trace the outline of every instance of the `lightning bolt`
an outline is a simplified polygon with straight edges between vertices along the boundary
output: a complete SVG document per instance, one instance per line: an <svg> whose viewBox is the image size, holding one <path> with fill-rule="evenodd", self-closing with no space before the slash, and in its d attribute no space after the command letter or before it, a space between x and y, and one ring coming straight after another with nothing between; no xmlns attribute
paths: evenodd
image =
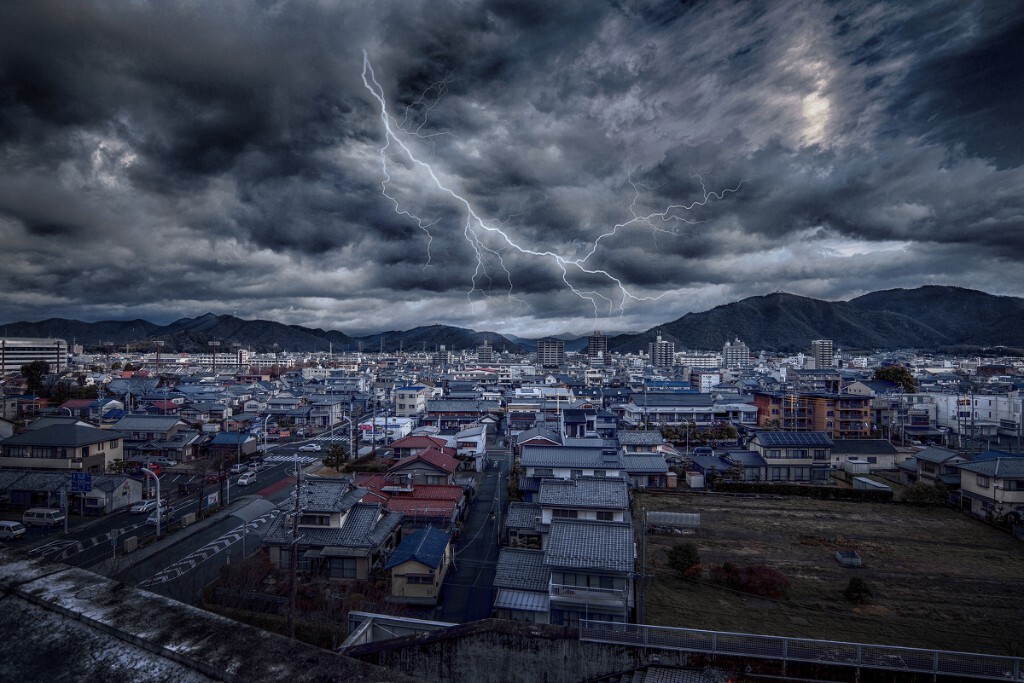
<svg viewBox="0 0 1024 683"><path fill-rule="evenodd" d="M445 183L430 163L421 159L405 141L405 137L428 138L433 142L432 136L421 134L426 118L436 102L428 104L425 99L428 92L436 92L438 98L447 91L448 79L436 82L407 108L401 123L389 111L383 88L377 80L366 51L363 56L362 83L379 106L379 116L386 137L380 153L382 171L381 192L392 204L396 212L414 222L427 235L427 261L424 268L430 265L433 236L430 229L441 220L428 221L407 210L389 190L393 180L389 169L389 159L393 153L400 153L414 167L426 174L435 188L462 208L465 218L462 228L463 236L475 255L476 263L467 297L472 308L474 293L479 293L489 300L494 281L488 270L488 258L497 262L504 281L508 283L507 296L528 307L527 303L515 296L511 272L506 264L503 252L516 253L550 262L561 274L561 278L568 289L582 300L591 302L596 320L605 306L610 316L617 305L620 314L624 313L627 301L656 301L667 295L667 291L655 296L640 296L630 291L620 278L606 270L588 263L597 253L603 241L632 226L645 226L655 233L678 235L678 226L697 222L686 218L685 213L739 191L742 181L736 187L714 192L707 189L700 174L693 175L701 184L701 198L689 203L672 204L659 211L641 213L637 207L643 185L630 181L635 193L629 208L631 218L613 226L594 240L589 249L581 258L571 258L550 250L537 250L521 244L506 230L501 222L480 216L471 202ZM585 289L572 281L572 275L594 277L605 280L617 293L615 299L592 289ZM411 110L418 107L423 109L423 120L412 130L406 129L410 122ZM489 236L498 246L490 246L483 240ZM489 283L486 290L479 285L485 280Z"/></svg>

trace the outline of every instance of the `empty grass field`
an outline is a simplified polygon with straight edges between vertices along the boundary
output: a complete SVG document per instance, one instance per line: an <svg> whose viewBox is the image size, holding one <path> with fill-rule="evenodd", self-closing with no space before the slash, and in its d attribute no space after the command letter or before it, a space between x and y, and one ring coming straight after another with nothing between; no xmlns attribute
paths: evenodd
<svg viewBox="0 0 1024 683"><path fill-rule="evenodd" d="M694 535L646 535L646 573L653 577L646 582L643 621L657 625L1024 656L1024 542L948 508L921 508L898 504L851 503L794 498L751 498L710 494L640 494L634 498L634 515L639 534L642 510L701 513L701 526ZM709 567L729 562L738 565L765 565L783 572L791 583L786 599L761 599L719 587L708 580ZM688 540L697 543L704 571L701 581L686 581L666 565L667 551L674 544ZM851 576L863 577L874 595L869 604L853 605L842 596ZM836 550L857 550L865 566L845 569L833 556Z"/></svg>

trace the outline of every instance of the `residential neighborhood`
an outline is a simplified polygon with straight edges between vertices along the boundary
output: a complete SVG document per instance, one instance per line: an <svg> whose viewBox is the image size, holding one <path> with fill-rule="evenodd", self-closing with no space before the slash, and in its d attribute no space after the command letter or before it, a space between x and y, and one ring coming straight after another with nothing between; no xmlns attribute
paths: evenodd
<svg viewBox="0 0 1024 683"><path fill-rule="evenodd" d="M1024 455L1021 438L1024 362L908 353L823 357L820 343L806 354L736 353L742 342L733 338L717 354L659 351L660 355L554 352L548 361L488 347L446 353L218 354L172 359L147 352L107 355L69 354L57 369L41 358L51 385L67 381L94 397L53 400L35 378L20 371L4 374L0 450L0 516L29 530L7 545L125 579L151 566L138 585L164 587L187 602L275 613L290 623L318 614L371 613L412 630L488 619L585 629L594 624L646 624L666 566L663 532L678 535L676 546L710 547L716 529L687 511L730 496L768 496L782 515L790 499L829 499L835 505L898 505L919 498L968 524L981 525L1024 547ZM205 578L172 564L156 566L147 551L192 535L212 538ZM692 563L697 581L713 581L720 569ZM148 527L123 512L158 509ZM28 524L41 509L51 525ZM884 380L895 373L913 385ZM223 527L239 514L242 527Z"/></svg>

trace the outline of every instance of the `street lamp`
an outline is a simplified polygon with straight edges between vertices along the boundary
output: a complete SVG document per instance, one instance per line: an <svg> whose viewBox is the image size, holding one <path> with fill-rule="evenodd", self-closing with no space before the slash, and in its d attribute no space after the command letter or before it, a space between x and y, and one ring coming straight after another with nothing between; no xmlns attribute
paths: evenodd
<svg viewBox="0 0 1024 683"><path fill-rule="evenodd" d="M160 490L160 481L158 476L151 470L147 468L142 468L141 470L147 478L151 478L155 481L156 489L156 498L157 502L156 511L156 517L157 523L156 536L158 540L161 536L161 528L162 502Z"/></svg>

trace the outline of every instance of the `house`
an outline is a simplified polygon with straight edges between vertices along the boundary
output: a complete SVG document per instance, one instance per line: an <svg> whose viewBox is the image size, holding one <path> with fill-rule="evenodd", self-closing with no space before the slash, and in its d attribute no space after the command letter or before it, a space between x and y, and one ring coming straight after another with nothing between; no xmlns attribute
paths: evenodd
<svg viewBox="0 0 1024 683"><path fill-rule="evenodd" d="M452 561L453 554L451 542L452 533L429 526L416 531L402 539L383 569L390 571L391 585L388 601L419 605L436 605L442 587Z"/></svg>
<svg viewBox="0 0 1024 683"><path fill-rule="evenodd" d="M767 477L767 462L760 454L754 451L742 450L732 450L726 452L723 457L728 462L732 464L732 469L739 470L739 477L741 481L750 481L754 482L765 481Z"/></svg>
<svg viewBox="0 0 1024 683"><path fill-rule="evenodd" d="M259 443L256 437L247 432L235 432L219 432L213 436L208 445L208 453L214 458L226 461L241 462L257 452Z"/></svg>
<svg viewBox="0 0 1024 683"><path fill-rule="evenodd" d="M458 467L458 460L436 448L429 448L402 459L388 469L387 474L396 479L406 478L411 484L454 484L454 474Z"/></svg>
<svg viewBox="0 0 1024 683"><path fill-rule="evenodd" d="M392 448L395 458L399 460L410 456L431 448L436 449L452 457L456 456L456 450L448 447L448 440L442 437L426 435L413 434L400 438L392 443Z"/></svg>
<svg viewBox="0 0 1024 683"><path fill-rule="evenodd" d="M15 435L0 441L0 467L76 471L102 473L114 462L123 460L124 438L120 432L73 424L54 424L49 426Z"/></svg>
<svg viewBox="0 0 1024 683"><path fill-rule="evenodd" d="M749 449L757 453L766 461L766 480L823 484L828 481L833 443L828 433L813 431L799 432L759 431L753 436L748 445Z"/></svg>
<svg viewBox="0 0 1024 683"><path fill-rule="evenodd" d="M632 528L628 523L587 521L555 518L552 522L544 550L520 548L504 548L500 551L493 585L495 589L494 616L513 620L574 626L584 618L623 623L629 621L634 603L633 592L633 577L635 550Z"/></svg>
<svg viewBox="0 0 1024 683"><path fill-rule="evenodd" d="M631 430L627 431L618 431L617 438L625 453L655 453L667 443L659 430Z"/></svg>
<svg viewBox="0 0 1024 683"><path fill-rule="evenodd" d="M544 563L544 552L538 549L512 548L500 549L493 585L495 592L493 615L498 618L535 623L550 623L550 570Z"/></svg>
<svg viewBox="0 0 1024 683"><path fill-rule="evenodd" d="M486 453L487 434L488 430L486 425L477 425L458 432L455 436L457 454L471 464L473 469L478 472L483 471L484 457Z"/></svg>
<svg viewBox="0 0 1024 683"><path fill-rule="evenodd" d="M357 473L354 478L355 484L367 492L361 501L382 504L389 510L403 513L403 528L414 529L432 526L445 530L453 529L466 510L466 492L462 486L451 484L414 484L406 477L372 473Z"/></svg>
<svg viewBox="0 0 1024 683"><path fill-rule="evenodd" d="M425 412L428 400L432 392L432 388L424 385L409 385L394 389L393 394L395 405L395 415L399 417L415 417Z"/></svg>
<svg viewBox="0 0 1024 683"><path fill-rule="evenodd" d="M192 438L177 438L181 433L190 431L188 423L173 415L168 416L129 414L113 424L113 429L124 434L124 460L144 459L151 457L168 457L181 462L191 461L195 456L200 439L194 431Z"/></svg>
<svg viewBox="0 0 1024 683"><path fill-rule="evenodd" d="M888 439L834 439L831 459L831 466L836 469L843 469L843 464L851 459L857 461L868 463L871 470L895 470L899 452Z"/></svg>
<svg viewBox="0 0 1024 683"><path fill-rule="evenodd" d="M664 487L669 486L668 482L670 475L668 463L663 455L659 453L622 453L623 470L626 478L630 485L636 488L643 489L650 487Z"/></svg>
<svg viewBox="0 0 1024 683"><path fill-rule="evenodd" d="M901 477L904 483L924 482L933 484L940 483L957 489L962 481L958 470L961 463L969 462L968 458L955 451L936 446L926 448L899 466Z"/></svg>
<svg viewBox="0 0 1024 683"><path fill-rule="evenodd" d="M384 566L400 539L402 513L386 510L381 504L359 502L368 492L343 479L310 479L305 481L301 497L297 540L293 536L292 527L295 522L290 516L281 515L272 522L263 540L270 562L277 568L288 568L292 559L291 552L297 552L298 570L310 576L342 581L367 580L373 570Z"/></svg>
<svg viewBox="0 0 1024 683"><path fill-rule="evenodd" d="M0 497L13 507L26 508L35 506L58 507L68 479L65 473L39 471L19 469L0 470ZM73 512L88 515L108 514L125 508L142 499L143 484L141 480L124 475L93 474L91 478L92 489L86 492L71 492L68 499L69 507Z"/></svg>
<svg viewBox="0 0 1024 683"><path fill-rule="evenodd" d="M576 626L581 618L615 622L628 622L634 604L633 581L635 546L631 524L553 518L544 553L543 565L550 571L548 590L550 613L550 623L571 626Z"/></svg>
<svg viewBox="0 0 1024 683"><path fill-rule="evenodd" d="M621 522L628 521L629 498L626 480L619 478L578 477L573 479L545 479L540 482L537 500L540 512L542 527L550 525L553 519L569 519L592 520L608 522Z"/></svg>
<svg viewBox="0 0 1024 683"><path fill-rule="evenodd" d="M420 420L422 425L428 425L437 427L441 433L456 433L463 429L474 425L481 419L492 413L500 413L501 407L497 401L473 400L432 399L427 401L424 417Z"/></svg>
<svg viewBox="0 0 1024 683"><path fill-rule="evenodd" d="M522 431L513 439L513 445L517 453L521 454L523 446L529 445L542 446L562 446L562 437L558 432L543 425L538 425Z"/></svg>
<svg viewBox="0 0 1024 683"><path fill-rule="evenodd" d="M505 543L511 547L517 547L530 548L539 550L542 546L542 538L546 528L541 525L542 515L540 505L535 503L517 502L509 502L503 522L503 533Z"/></svg>
<svg viewBox="0 0 1024 683"><path fill-rule="evenodd" d="M1005 517L1014 524L1021 524L1024 519L1024 456L1009 456L962 463L959 465L961 501L969 501L971 514L982 517Z"/></svg>

